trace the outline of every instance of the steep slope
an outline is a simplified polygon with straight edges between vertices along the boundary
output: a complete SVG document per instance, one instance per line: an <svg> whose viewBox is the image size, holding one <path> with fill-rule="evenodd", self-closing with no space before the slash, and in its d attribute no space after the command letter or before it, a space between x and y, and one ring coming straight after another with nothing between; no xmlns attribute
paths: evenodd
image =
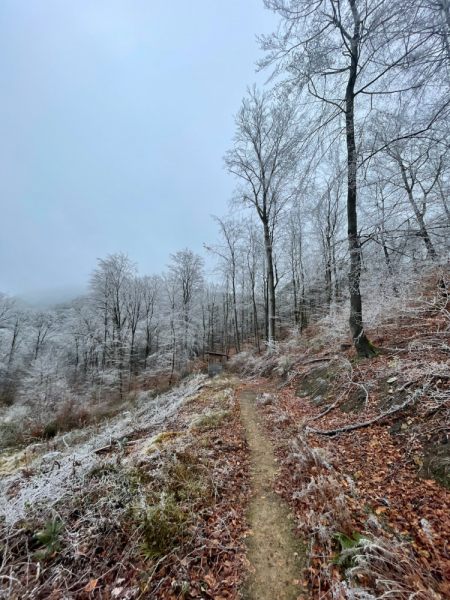
<svg viewBox="0 0 450 600"><path fill-rule="evenodd" d="M26 465L2 480L2 500L0 597L5 599L164 598L198 597L237 598L246 562L244 506L248 493L247 454L234 391L237 381L230 379L211 380L199 376L155 400L143 396L135 413L118 417L97 431L90 429L62 439L56 438L51 448L36 448L32 459L29 450Z"/></svg>

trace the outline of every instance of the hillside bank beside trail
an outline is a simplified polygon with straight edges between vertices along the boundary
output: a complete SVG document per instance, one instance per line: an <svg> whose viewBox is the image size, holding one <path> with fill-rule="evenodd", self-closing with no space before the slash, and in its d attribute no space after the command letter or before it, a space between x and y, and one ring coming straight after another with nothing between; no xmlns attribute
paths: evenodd
<svg viewBox="0 0 450 600"><path fill-rule="evenodd" d="M58 435L51 443L17 458L13 471L2 479L2 519L0 523L0 599L5 600L65 600L155 598L171 599L194 598L238 599L247 570L245 508L249 493L248 454L235 395L238 379L197 376L157 398L142 397L134 414L116 417L96 431L89 429L61 440Z"/></svg>

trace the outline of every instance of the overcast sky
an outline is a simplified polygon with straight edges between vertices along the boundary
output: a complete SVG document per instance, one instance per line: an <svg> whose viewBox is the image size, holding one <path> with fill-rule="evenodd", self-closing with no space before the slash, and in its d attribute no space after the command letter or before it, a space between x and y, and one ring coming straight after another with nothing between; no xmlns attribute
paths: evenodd
<svg viewBox="0 0 450 600"><path fill-rule="evenodd" d="M0 2L0 290L14 294L64 286L84 286L97 258L122 250L138 262L141 275L162 271L171 253L187 246L202 253L202 244L214 241L217 232L209 214L224 214L235 182L223 169L222 156L230 146L234 130L233 117L249 83L264 84L267 74L255 74L255 61L261 54L254 35L274 30L277 20L274 14L263 8L263 0L4 0Z"/></svg>

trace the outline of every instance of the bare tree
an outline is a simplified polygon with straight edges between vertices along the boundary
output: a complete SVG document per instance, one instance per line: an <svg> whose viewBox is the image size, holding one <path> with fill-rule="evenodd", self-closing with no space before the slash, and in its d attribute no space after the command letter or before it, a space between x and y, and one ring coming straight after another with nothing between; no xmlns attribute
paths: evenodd
<svg viewBox="0 0 450 600"><path fill-rule="evenodd" d="M160 293L161 282L160 277L154 275L152 276L145 276L141 278L142 302L143 306L142 311L144 322L145 339L144 358L144 367L147 367L147 362L152 350L153 337L157 327L155 316L155 314Z"/></svg>
<svg viewBox="0 0 450 600"><path fill-rule="evenodd" d="M99 267L93 271L90 281L90 287L95 305L103 315L104 321L104 334L105 354L108 343L111 348L110 357L118 371L119 381L119 392L122 396L123 386L123 374L126 337L129 315L127 308L129 286L130 282L135 276L137 268L135 263L129 259L125 253L111 254L105 259L99 259ZM107 328L111 324L111 329Z"/></svg>
<svg viewBox="0 0 450 600"><path fill-rule="evenodd" d="M8 294L0 292L0 328L3 328L11 315L13 310L16 303L14 299L9 296Z"/></svg>
<svg viewBox="0 0 450 600"><path fill-rule="evenodd" d="M295 194L295 182L298 165L300 133L298 123L298 114L293 104L284 99L274 103L268 93L261 93L255 88L248 90L248 97L243 100L241 108L235 118L236 130L233 149L227 152L224 160L229 171L242 181L234 197L235 203L256 209L263 227L267 274L269 317L268 343L270 348L275 339L275 320L276 316L275 297L275 279L273 253L274 230L282 213Z"/></svg>
<svg viewBox="0 0 450 600"><path fill-rule="evenodd" d="M33 351L33 359L36 360L45 343L50 337L55 327L56 316L54 312L50 311L37 311L33 317L32 326L34 332Z"/></svg>
<svg viewBox="0 0 450 600"><path fill-rule="evenodd" d="M169 270L178 289L178 293L180 300L180 308L183 324L183 340L184 361L186 366L192 351L198 346L197 331L194 319L194 309L204 286L204 259L186 247L185 249L176 253L171 255L172 262L168 265Z"/></svg>
<svg viewBox="0 0 450 600"><path fill-rule="evenodd" d="M229 279L231 283L233 306L235 344L237 354L241 351L237 307L237 279L238 265L241 249L241 244L242 228L241 224L231 218L223 219L214 216L213 218L218 224L222 242L205 248L217 256L222 260L220 268L229 275Z"/></svg>
<svg viewBox="0 0 450 600"><path fill-rule="evenodd" d="M339 294L339 286L337 269L336 248L338 241L338 235L341 230L343 213L341 200L343 183L342 170L339 164L334 165L335 169L329 162L325 163L331 172L331 175L325 176L325 183L324 188L311 215L314 221L314 228L319 236L323 259L326 290L326 301L328 306L332 303L333 292L336 301Z"/></svg>
<svg viewBox="0 0 450 600"><path fill-rule="evenodd" d="M246 241L244 249L245 259L250 282L251 299L253 311L253 329L255 341L255 345L260 353L261 352L260 343L259 321L258 317L257 298L257 284L261 261L260 260L260 249L262 244L254 223L251 218L246 224Z"/></svg>
<svg viewBox="0 0 450 600"><path fill-rule="evenodd" d="M350 304L350 332L359 357L369 357L375 355L375 349L364 332L360 286L361 270L361 245L357 214L358 184L357 176L360 157L357 135L361 141L364 131L363 124L368 112L374 108L378 100L385 102L386 94L399 94L420 86L425 81L420 70L412 78L410 66L417 63L425 71L420 61L432 41L433 32L423 30L419 19L413 22L412 3L381 0L376 3L363 0L265 0L266 7L278 13L283 18L276 33L261 38L262 47L269 53L259 64L262 69L275 64L274 75L286 74L286 79L281 85L290 89L307 90L318 108L318 116L312 128L313 135L330 129L332 123L336 123L332 135L344 134L347 152L347 218L350 261L349 278ZM341 129L341 119L346 124Z"/></svg>
<svg viewBox="0 0 450 600"><path fill-rule="evenodd" d="M144 308L143 285L141 278L137 277L132 277L127 282L127 289L125 293L126 301L126 307L128 323L130 334L129 363L129 371L130 375L129 380L129 387L131 384L131 374L133 370L136 371L136 349L135 344L137 328L141 320Z"/></svg>

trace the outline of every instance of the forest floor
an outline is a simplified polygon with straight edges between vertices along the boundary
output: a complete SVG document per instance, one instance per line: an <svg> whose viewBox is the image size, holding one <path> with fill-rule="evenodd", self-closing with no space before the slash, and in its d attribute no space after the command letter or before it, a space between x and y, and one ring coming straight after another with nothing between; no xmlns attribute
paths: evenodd
<svg viewBox="0 0 450 600"><path fill-rule="evenodd" d="M424 455L419 448L420 425L432 431L438 425L418 416L414 407L396 413L381 422L330 437L305 431L305 422L329 429L362 421L361 416L379 414L363 396L341 398L342 404L319 417L335 403L335 386L343 389L334 360L324 357L304 362L288 386L277 378L197 377L163 399L161 406L176 401L180 407L149 427L144 418L135 419L131 430L109 424L109 438L115 430L115 442L104 444L105 433L100 432L92 453L84 455L79 446L63 453L56 439L52 450L59 465L38 458L35 466L16 464L16 472L4 480L9 507L3 529L0 599L64 600L158 598L171 600L208 599L214 600L370 599L388 591L387 598L437 600L449 597L450 492L424 472ZM367 383L369 371L393 379L383 368L388 356L357 364L357 369ZM56 502L45 498L52 480L57 482ZM60 478L65 459L72 467L68 482Z"/></svg>
<svg viewBox="0 0 450 600"><path fill-rule="evenodd" d="M444 600L450 597L450 371L447 303L439 296L401 318L394 317L370 335L381 351L373 360L356 360L348 345L316 342L323 335L318 325L305 332L297 346L290 340L271 354L244 358L233 366L235 373L211 379L198 374L156 398L143 391L132 410L101 423L25 448L0 454L0 600L129 600L134 599L197 600L376 600Z"/></svg>

